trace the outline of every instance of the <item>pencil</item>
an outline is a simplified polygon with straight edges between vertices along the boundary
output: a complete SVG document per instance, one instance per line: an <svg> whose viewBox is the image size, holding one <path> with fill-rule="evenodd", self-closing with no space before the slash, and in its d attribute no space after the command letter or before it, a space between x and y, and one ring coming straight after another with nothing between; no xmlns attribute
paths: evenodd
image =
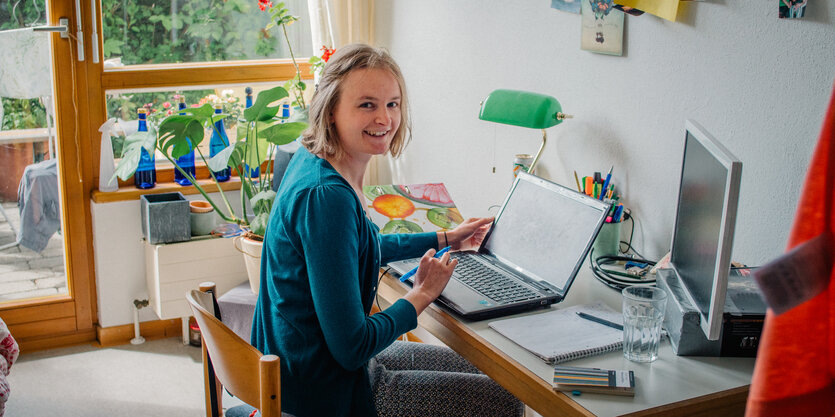
<svg viewBox="0 0 835 417"><path fill-rule="evenodd" d="M576 170L574 172L575 180L577 184L578 190L578 192L583 192L583 190L580 184L580 183Z"/></svg>

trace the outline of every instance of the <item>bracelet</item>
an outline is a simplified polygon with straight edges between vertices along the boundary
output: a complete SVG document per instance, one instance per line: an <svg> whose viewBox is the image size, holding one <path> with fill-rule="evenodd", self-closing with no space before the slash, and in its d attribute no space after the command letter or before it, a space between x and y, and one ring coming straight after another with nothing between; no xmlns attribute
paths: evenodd
<svg viewBox="0 0 835 417"><path fill-rule="evenodd" d="M445 243L444 247L445 247L449 246L447 237L447 233L448 232L444 231L443 232Z"/></svg>

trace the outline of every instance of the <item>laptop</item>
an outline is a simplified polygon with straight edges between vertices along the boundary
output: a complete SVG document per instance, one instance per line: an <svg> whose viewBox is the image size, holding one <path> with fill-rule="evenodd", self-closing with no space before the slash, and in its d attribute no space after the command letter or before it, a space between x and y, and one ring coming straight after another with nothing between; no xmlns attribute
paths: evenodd
<svg viewBox="0 0 835 417"><path fill-rule="evenodd" d="M451 256L460 260L450 280L437 302L462 317L471 320L480 320L513 314L563 301L567 293L606 218L610 205L581 193L527 173L520 172L478 251L454 252ZM392 270L402 275L419 265L419 258L388 263ZM412 284L412 277L406 283Z"/></svg>

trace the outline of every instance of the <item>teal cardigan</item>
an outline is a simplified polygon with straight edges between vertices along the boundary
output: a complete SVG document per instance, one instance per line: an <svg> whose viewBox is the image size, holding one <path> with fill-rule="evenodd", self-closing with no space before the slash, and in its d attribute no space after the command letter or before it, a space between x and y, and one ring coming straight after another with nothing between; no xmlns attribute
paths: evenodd
<svg viewBox="0 0 835 417"><path fill-rule="evenodd" d="M392 343L400 335L415 328L417 324L416 311L411 303L401 299L381 313L368 317L377 289L380 265L395 260L422 256L425 251L438 245L435 233L404 235L378 235L379 229L367 217L360 201L347 181L328 162L301 148L290 162L271 213L262 251L260 290L253 320L251 343L262 352L279 356L281 365L281 410L299 416L376 416L366 365L369 360Z"/></svg>

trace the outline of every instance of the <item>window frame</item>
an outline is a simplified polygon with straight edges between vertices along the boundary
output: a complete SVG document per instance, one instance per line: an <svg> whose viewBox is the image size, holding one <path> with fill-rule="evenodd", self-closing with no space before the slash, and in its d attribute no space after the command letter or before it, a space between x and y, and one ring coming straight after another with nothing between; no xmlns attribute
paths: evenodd
<svg viewBox="0 0 835 417"><path fill-rule="evenodd" d="M278 85L296 76L296 68L290 58L237 61L134 65L116 68L101 69L101 100L105 104L107 91L124 90L175 89L185 87L274 82ZM157 167L157 184L166 186L174 183L174 166ZM125 188L133 187L133 178L124 181L119 180L121 198L132 199L137 193L125 192ZM307 62L309 57L297 58L298 67L303 79L310 75L311 65ZM96 149L94 172L95 176L94 180L98 183L99 161L100 151ZM95 202L102 198L113 201L96 191L93 195ZM207 178L209 173L199 174L203 171L198 168L198 179ZM103 124L107 116L106 107L101 119ZM191 194L191 190L186 190L185 194ZM199 165L203 167L202 160Z"/></svg>

